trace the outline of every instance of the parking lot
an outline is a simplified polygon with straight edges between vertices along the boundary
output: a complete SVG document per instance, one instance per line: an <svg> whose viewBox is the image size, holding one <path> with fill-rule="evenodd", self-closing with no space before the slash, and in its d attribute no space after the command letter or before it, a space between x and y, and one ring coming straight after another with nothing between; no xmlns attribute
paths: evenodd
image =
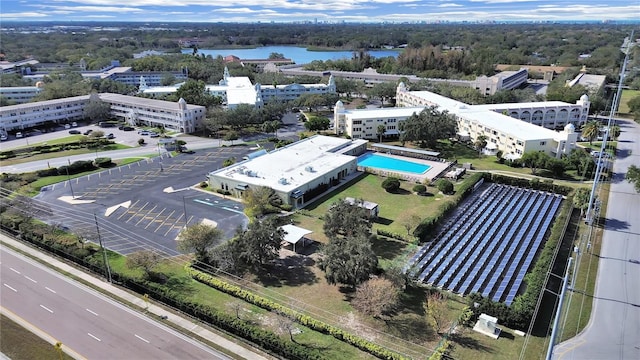
<svg viewBox="0 0 640 360"><path fill-rule="evenodd" d="M225 147L198 151L193 154L181 154L172 158L166 152L160 157L152 158L52 185L43 189L37 199L50 204L52 210L47 222L61 224L76 232L95 233L99 230L101 239L107 248L125 254L151 247L170 255L176 255L176 237L185 225L198 223L205 219L215 224L226 233L227 238L232 237L238 226L246 226L248 219L244 216L242 204L198 189L197 184L206 180L206 174L221 167L224 160L232 157L238 160L253 150L248 147Z"/></svg>

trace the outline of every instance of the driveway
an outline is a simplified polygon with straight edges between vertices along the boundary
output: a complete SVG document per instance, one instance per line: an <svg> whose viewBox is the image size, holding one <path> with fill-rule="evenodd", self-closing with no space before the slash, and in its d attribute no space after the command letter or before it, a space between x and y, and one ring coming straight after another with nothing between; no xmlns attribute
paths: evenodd
<svg viewBox="0 0 640 360"><path fill-rule="evenodd" d="M640 359L640 263L635 262L640 260L640 197L631 184L624 180L628 167L633 164L640 165L640 125L628 120L617 121L622 131L618 143L618 156L614 164L614 171L607 209L595 291L593 298L593 307L590 322L581 334L555 347L552 358L565 360L606 359Z"/></svg>

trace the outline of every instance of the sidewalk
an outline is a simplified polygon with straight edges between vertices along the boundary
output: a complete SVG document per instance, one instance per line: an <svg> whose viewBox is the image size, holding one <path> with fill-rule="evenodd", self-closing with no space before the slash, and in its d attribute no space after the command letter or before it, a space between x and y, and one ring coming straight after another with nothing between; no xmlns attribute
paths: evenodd
<svg viewBox="0 0 640 360"><path fill-rule="evenodd" d="M268 358L258 353L252 351L229 340L195 323L190 319L179 316L151 303L147 304L141 295L137 296L121 289L99 278L93 276L66 264L58 259L41 252L26 245L3 234L0 234L0 243L9 245L44 261L57 270L61 272L65 272L82 279L103 290L109 293L114 297L136 305L141 309L147 308L148 313L161 317L167 317L165 321L170 322L215 344L245 359L252 359L267 360Z"/></svg>

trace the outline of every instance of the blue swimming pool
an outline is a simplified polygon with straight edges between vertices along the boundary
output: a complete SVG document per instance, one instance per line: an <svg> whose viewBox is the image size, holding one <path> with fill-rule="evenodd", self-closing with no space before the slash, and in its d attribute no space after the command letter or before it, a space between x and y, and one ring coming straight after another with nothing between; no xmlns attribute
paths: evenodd
<svg viewBox="0 0 640 360"><path fill-rule="evenodd" d="M422 174L431 168L429 165L384 156L374 153L369 153L358 157L358 166L381 169L390 171L394 171L417 174Z"/></svg>

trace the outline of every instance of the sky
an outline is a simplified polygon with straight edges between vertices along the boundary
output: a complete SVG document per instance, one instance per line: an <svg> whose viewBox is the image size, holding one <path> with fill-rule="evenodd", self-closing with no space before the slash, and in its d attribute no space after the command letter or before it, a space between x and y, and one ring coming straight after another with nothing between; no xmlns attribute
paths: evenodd
<svg viewBox="0 0 640 360"><path fill-rule="evenodd" d="M0 21L70 21L175 22L275 22L279 23L297 21L340 22L406 22L425 21L429 22L446 21L594 21L608 20L640 21L640 0L446 0L125 0L0 0Z"/></svg>

